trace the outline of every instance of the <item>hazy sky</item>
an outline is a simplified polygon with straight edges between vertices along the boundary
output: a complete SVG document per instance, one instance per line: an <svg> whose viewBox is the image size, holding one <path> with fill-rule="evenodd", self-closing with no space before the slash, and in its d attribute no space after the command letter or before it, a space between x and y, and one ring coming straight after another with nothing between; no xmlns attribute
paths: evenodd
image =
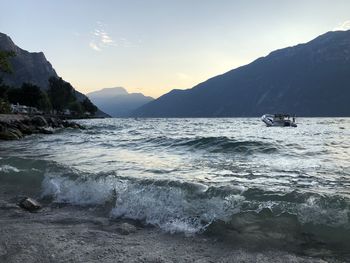
<svg viewBox="0 0 350 263"><path fill-rule="evenodd" d="M56 70L58 74L80 91L84 93L107 87L122 86L132 92L138 92L157 97L174 88L189 88L209 78L250 62L258 57L266 55L273 50L309 41L319 35L332 30L350 28L350 0L294 0L290 1L276 0L158 0L55 0L0 0L1 13L0 20L0 31L9 35L18 46L29 51L43 51Z"/></svg>

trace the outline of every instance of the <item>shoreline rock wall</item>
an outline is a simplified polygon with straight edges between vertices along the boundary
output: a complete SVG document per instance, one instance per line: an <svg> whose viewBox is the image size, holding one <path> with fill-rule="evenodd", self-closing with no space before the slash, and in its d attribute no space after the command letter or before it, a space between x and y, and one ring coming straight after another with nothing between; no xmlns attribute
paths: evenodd
<svg viewBox="0 0 350 263"><path fill-rule="evenodd" d="M20 139L27 135L36 134L40 133L43 134L52 134L55 129L69 128L80 129L84 129L84 127L75 122L62 120L59 118L51 116L34 115L34 116L11 114L0 114L0 140L15 140Z"/></svg>

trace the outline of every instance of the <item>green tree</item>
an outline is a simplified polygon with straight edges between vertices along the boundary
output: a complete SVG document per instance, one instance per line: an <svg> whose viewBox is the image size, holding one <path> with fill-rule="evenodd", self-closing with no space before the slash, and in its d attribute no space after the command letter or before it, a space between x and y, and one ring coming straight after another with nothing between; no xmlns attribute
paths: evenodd
<svg viewBox="0 0 350 263"><path fill-rule="evenodd" d="M10 105L7 100L6 100L2 98L0 98L0 114L4 114L11 113L11 110Z"/></svg>
<svg viewBox="0 0 350 263"><path fill-rule="evenodd" d="M0 71L7 73L11 73L12 72L12 68L10 63L8 59L14 56L15 56L15 52L11 51L6 51L0 50Z"/></svg>
<svg viewBox="0 0 350 263"><path fill-rule="evenodd" d="M10 87L3 83L3 81L0 77L0 98L7 100L5 99L7 99L6 96L7 91Z"/></svg>
<svg viewBox="0 0 350 263"><path fill-rule="evenodd" d="M84 110L81 104L82 103L77 102L79 101L74 101L73 103L72 101L68 107L69 109L70 110L76 114L78 115L82 115L83 114L83 110Z"/></svg>
<svg viewBox="0 0 350 263"><path fill-rule="evenodd" d="M7 85L3 84L3 82L1 78L0 79L0 113L11 113L11 110L10 105L7 98L7 92L9 88ZM8 73L12 73L12 68L10 63L8 59L16 55L13 51L6 51L0 50L0 74L1 72Z"/></svg>
<svg viewBox="0 0 350 263"><path fill-rule="evenodd" d="M84 110L85 113L86 111L91 113L92 115L95 114L98 109L88 98L86 98L81 102L83 103L81 103Z"/></svg>
<svg viewBox="0 0 350 263"><path fill-rule="evenodd" d="M73 88L70 84L71 83L66 82L61 78L51 77L49 80L49 84L48 95L52 105L53 109L60 111L62 111L67 108L68 108L70 104L76 101L75 92Z"/></svg>
<svg viewBox="0 0 350 263"><path fill-rule="evenodd" d="M21 88L11 88L7 90L7 97L10 102L14 104L19 103L19 104L37 108L41 110L46 111L50 110L51 106L49 99L46 93L47 92L42 91L38 86L28 83L23 83Z"/></svg>

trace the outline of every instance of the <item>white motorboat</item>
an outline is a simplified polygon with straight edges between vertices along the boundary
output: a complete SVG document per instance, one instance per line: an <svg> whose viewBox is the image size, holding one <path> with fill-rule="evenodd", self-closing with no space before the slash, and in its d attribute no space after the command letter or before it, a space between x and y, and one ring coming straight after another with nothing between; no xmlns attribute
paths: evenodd
<svg viewBox="0 0 350 263"><path fill-rule="evenodd" d="M297 127L297 125L295 122L295 116L291 117L290 115L286 114L266 114L261 117L261 118L264 123L269 127Z"/></svg>

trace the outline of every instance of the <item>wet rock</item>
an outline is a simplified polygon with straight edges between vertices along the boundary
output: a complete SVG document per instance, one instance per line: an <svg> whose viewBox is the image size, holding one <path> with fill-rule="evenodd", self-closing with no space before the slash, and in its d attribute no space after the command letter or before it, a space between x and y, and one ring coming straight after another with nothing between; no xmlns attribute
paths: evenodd
<svg viewBox="0 0 350 263"><path fill-rule="evenodd" d="M12 129L5 129L7 128L0 130L0 140L16 140L22 138L20 137L18 132Z"/></svg>
<svg viewBox="0 0 350 263"><path fill-rule="evenodd" d="M34 116L31 121L32 121L33 124L40 127L48 126L48 124L46 120L43 116Z"/></svg>
<svg viewBox="0 0 350 263"><path fill-rule="evenodd" d="M38 129L40 133L45 134L52 134L54 133L54 129L51 127L43 127L45 128L40 128Z"/></svg>
<svg viewBox="0 0 350 263"><path fill-rule="evenodd" d="M63 121L62 123L64 127L68 128L79 129L85 129L85 127L75 122L73 122Z"/></svg>
<svg viewBox="0 0 350 263"><path fill-rule="evenodd" d="M85 129L85 127L75 122L69 121L63 121L57 117L46 117L38 115L32 117L25 115L7 114L0 114L0 140L16 140L22 138L26 135L34 134L39 133L48 134L52 134L55 128L66 128L81 129Z"/></svg>
<svg viewBox="0 0 350 263"><path fill-rule="evenodd" d="M26 197L19 202L19 206L24 209L30 212L33 212L38 210L42 207L40 203L35 200L31 198Z"/></svg>
<svg viewBox="0 0 350 263"><path fill-rule="evenodd" d="M54 128L57 128L59 124L57 119L52 117L48 117L50 118L47 118L47 121L50 126Z"/></svg>
<svg viewBox="0 0 350 263"><path fill-rule="evenodd" d="M137 231L136 227L135 226L128 223L123 223L118 227L116 228L117 232L123 235L128 235Z"/></svg>
<svg viewBox="0 0 350 263"><path fill-rule="evenodd" d="M31 135L35 129L34 126L30 126L26 124L22 123L19 123L17 126L20 131L24 134L27 135Z"/></svg>
<svg viewBox="0 0 350 263"><path fill-rule="evenodd" d="M18 139L23 137L23 136L22 132L18 129L14 127L12 127L8 129L8 132L15 134L18 138Z"/></svg>

